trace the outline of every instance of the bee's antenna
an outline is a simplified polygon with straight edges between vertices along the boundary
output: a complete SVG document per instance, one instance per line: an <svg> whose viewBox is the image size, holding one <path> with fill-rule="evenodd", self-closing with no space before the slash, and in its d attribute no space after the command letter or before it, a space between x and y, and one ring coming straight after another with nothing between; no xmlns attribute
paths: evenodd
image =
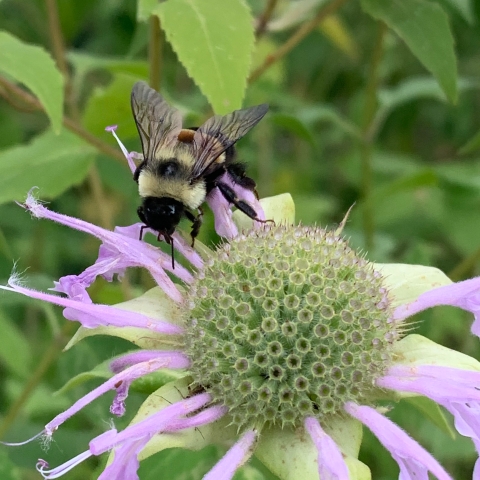
<svg viewBox="0 0 480 480"><path fill-rule="evenodd" d="M175 269L174 252L174 241L173 236L170 237L171 249L172 265L172 269Z"/></svg>

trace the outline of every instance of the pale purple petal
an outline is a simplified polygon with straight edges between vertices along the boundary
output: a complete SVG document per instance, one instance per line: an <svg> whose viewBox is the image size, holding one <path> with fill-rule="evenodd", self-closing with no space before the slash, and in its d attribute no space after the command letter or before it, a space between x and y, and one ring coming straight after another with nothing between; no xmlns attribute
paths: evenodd
<svg viewBox="0 0 480 480"><path fill-rule="evenodd" d="M352 402L347 402L344 407L348 413L369 428L397 462L400 468L400 480L428 480L428 470L440 480L452 480L450 476L430 453L429 453L399 427L378 412L373 408L366 406L360 406Z"/></svg>
<svg viewBox="0 0 480 480"><path fill-rule="evenodd" d="M175 250L182 254L195 268L203 268L204 262L200 256L186 241L178 232L175 232L173 236L174 240L174 246ZM131 238L138 239L140 235L141 228L145 226L141 223L137 223L127 227L116 227L114 231ZM158 232L149 228L143 228L143 234L149 233L158 238ZM178 268L175 265L175 270ZM188 283L191 280L187 279Z"/></svg>
<svg viewBox="0 0 480 480"><path fill-rule="evenodd" d="M185 429L198 427L215 422L225 415L228 411L228 408L220 406L214 406L208 408L193 416L185 418L181 418L175 419L169 423L165 430L166 431L171 432Z"/></svg>
<svg viewBox="0 0 480 480"><path fill-rule="evenodd" d="M117 142L122 152L127 160L129 167L132 173L134 173L135 172L137 167L133 160L133 155L130 154L124 145L116 134L117 125L111 125L113 126L108 126L104 129L109 132L113 135Z"/></svg>
<svg viewBox="0 0 480 480"><path fill-rule="evenodd" d="M121 445L125 442L137 441L146 437L150 439L155 434L168 430L169 425L177 419L197 410L201 408L211 400L210 394L204 393L177 402L153 414L139 422L130 425L122 431L118 432L114 429L108 431L92 440L89 445L90 451L93 455L99 455Z"/></svg>
<svg viewBox="0 0 480 480"><path fill-rule="evenodd" d="M480 383L480 372L452 368L432 365L415 366L415 367L399 365L395 365L389 369L385 375L376 380L378 386L394 390L416 393L427 396L436 401L480 401L480 391L477 387Z"/></svg>
<svg viewBox="0 0 480 480"><path fill-rule="evenodd" d="M179 352L171 351L165 351L155 359L134 365L115 375L80 399L68 409L57 416L44 427L47 435L51 436L56 429L69 418L79 411L94 400L108 391L118 388L121 382L130 382L136 379L163 368L170 368L179 369L188 368L190 364L189 360L186 356Z"/></svg>
<svg viewBox="0 0 480 480"><path fill-rule="evenodd" d="M474 316L474 322L471 329L475 335L480 336L480 276L475 278L439 287L421 294L417 299L408 304L399 306L394 313L394 318L400 320L432 307L442 305L448 305L458 307L471 312Z"/></svg>
<svg viewBox="0 0 480 480"><path fill-rule="evenodd" d="M153 350L141 350L139 351L124 355L114 360L110 364L110 368L113 373L118 373L131 366L140 363L150 361L162 356L165 351ZM131 381L123 381L116 389L116 394L109 411L114 415L119 416L123 416L126 410L125 405L125 401L128 396L129 388L131 384Z"/></svg>
<svg viewBox="0 0 480 480"><path fill-rule="evenodd" d="M215 229L219 236L231 239L238 235L238 230L232 218L232 214L231 205L216 187L207 195L206 201L214 215Z"/></svg>
<svg viewBox="0 0 480 480"><path fill-rule="evenodd" d="M116 391L115 396L110 407L110 411L114 416L120 417L124 415L126 411L126 407L125 402L128 396L130 386L133 381L124 381L114 388Z"/></svg>
<svg viewBox="0 0 480 480"><path fill-rule="evenodd" d="M230 480L233 476L238 468L244 464L249 459L253 452L253 446L257 436L257 432L254 430L250 430L243 434L239 441L235 443L215 466L203 477L203 480Z"/></svg>
<svg viewBox="0 0 480 480"><path fill-rule="evenodd" d="M120 433L115 428L107 431L92 440L89 445L89 450L83 453L54 469L49 470L47 461L41 460L37 463L37 469L45 479L51 479L58 478L72 469L87 458L93 455L97 456L113 449L115 453L113 461L100 475L99 480L115 479L134 480L138 479L137 471L139 466L138 455L151 438L156 434L168 430L169 425L180 418L201 408L211 400L210 394L204 393L175 403L137 423L129 426ZM207 408L207 414L201 418L199 413L191 418L191 423L185 423L186 427L204 425L207 417L216 418L221 410L217 410L214 416Z"/></svg>
<svg viewBox="0 0 480 480"><path fill-rule="evenodd" d="M398 365L389 369L386 375L380 378L376 382L378 386L396 391L401 391L415 393L428 397L448 410L454 416L456 429L462 435L472 438L476 444L480 441L480 392L477 387L480 383L480 372L430 365L411 367Z"/></svg>
<svg viewBox="0 0 480 480"><path fill-rule="evenodd" d="M137 472L139 467L138 455L151 438L145 437L138 440L130 442L126 442L118 447L114 451L114 460L104 470L98 478L98 480L138 480L138 476Z"/></svg>
<svg viewBox="0 0 480 480"><path fill-rule="evenodd" d="M230 239L238 236L238 230L232 219L232 204L225 199L218 188L214 188L208 195L206 200L210 208L214 214L215 222L215 231L221 236ZM237 197L247 202L255 211L258 219L265 220L265 215L262 207L260 203L253 192L235 183L229 174L225 173L220 177L220 181L233 189ZM261 226L262 222L254 222L254 226Z"/></svg>
<svg viewBox="0 0 480 480"><path fill-rule="evenodd" d="M232 177L228 173L221 175L220 180L221 182L231 187L234 191L237 197L245 201L256 211L257 217L261 220L265 220L265 215L263 209L254 192L241 186L233 181ZM261 223L256 222L258 226Z"/></svg>
<svg viewBox="0 0 480 480"><path fill-rule="evenodd" d="M347 480L350 478L347 466L339 448L330 436L326 434L320 425L317 419L313 417L308 417L305 421L305 427L317 449L318 455L318 465L319 477L323 480Z"/></svg>
<svg viewBox="0 0 480 480"><path fill-rule="evenodd" d="M139 350L134 352L123 355L111 361L110 366L110 370L114 373L118 373L131 366L140 363L155 359L161 356L164 352L164 350Z"/></svg>
<svg viewBox="0 0 480 480"><path fill-rule="evenodd" d="M29 297L49 302L64 307L63 315L68 320L80 322L85 328L94 328L99 326L136 327L157 332L168 335L177 335L183 333L183 329L181 327L138 313L117 308L113 306L98 304L87 303L82 299L81 301L62 297L41 292L20 286L14 283L14 279L9 280L10 287L0 286L0 289L14 291Z"/></svg>
<svg viewBox="0 0 480 480"><path fill-rule="evenodd" d="M158 249L142 241L114 232L109 231L84 221L48 210L29 193L24 207L32 213L35 217L48 219L95 236L103 242L103 247L98 261L102 262L108 258L112 258L121 263L122 267L131 266L143 267L147 269L162 289L175 301L181 302L183 298L176 286L164 270L169 270L183 280L190 281L192 276L185 268L172 269L170 256L162 252ZM114 268L120 268L117 264Z"/></svg>

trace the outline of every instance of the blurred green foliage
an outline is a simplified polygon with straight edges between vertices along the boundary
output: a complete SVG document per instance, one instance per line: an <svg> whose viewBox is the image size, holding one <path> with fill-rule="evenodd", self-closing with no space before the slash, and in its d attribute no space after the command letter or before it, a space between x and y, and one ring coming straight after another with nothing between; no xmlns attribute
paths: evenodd
<svg viewBox="0 0 480 480"><path fill-rule="evenodd" d="M34 220L12 201L22 201L30 187L39 187L38 197L51 201L51 209L110 228L137 222L135 210L139 202L135 183L112 137L103 128L117 123L119 135L131 150L141 149L129 105L130 87L139 79L148 80L184 114L186 125L197 125L210 115L262 102L270 103L270 114L238 145L239 156L245 160L262 196L289 191L295 199L299 222L336 225L351 205L356 203L345 231L354 246L364 250L371 261L414 263L438 266L458 280L478 274L480 254L480 90L480 5L472 0L271 0L253 1L118 0L109 1L2 0L0 12L0 281L5 284L15 262L20 273L28 269L28 284L45 291L62 275L77 274L95 261L98 241L54 224ZM65 353L60 352L76 328L64 320L60 310L4 292L0 297L0 407L2 439L22 440L40 431L44 424L99 382L101 369L53 395L72 378L131 348L128 342L113 338L89 338ZM470 441L457 437L453 444L447 427L425 417L419 404L400 402L391 416L439 459L456 479L470 478L475 454ZM107 428L109 398L101 398L81 412L57 432L48 456L51 465L57 465L86 449L89 440ZM478 341L469 334L470 319L462 312L447 307L420 315L417 331L440 343L479 357ZM216 446L200 452L165 451L148 459L140 468L141 478L199 478L222 453ZM37 478L33 469L37 458L45 455L38 443L0 451L0 477L7 480ZM111 304L137 295L153 284L146 273L132 270L122 282L97 281L90 291L93 300ZM370 466L374 480L397 477L397 465L367 431L360 458ZM70 479L96 478L106 459L91 459L65 476ZM119 428L126 424L149 391L141 384L128 400L128 416L115 422ZM256 459L238 473L236 478L273 478ZM199 239L211 246L217 240L210 215Z"/></svg>

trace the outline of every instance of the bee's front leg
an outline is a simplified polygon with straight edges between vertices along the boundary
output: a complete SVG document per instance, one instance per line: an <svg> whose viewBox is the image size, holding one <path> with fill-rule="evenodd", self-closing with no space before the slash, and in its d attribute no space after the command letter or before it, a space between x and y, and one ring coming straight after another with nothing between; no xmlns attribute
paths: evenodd
<svg viewBox="0 0 480 480"><path fill-rule="evenodd" d="M188 211L185 212L187 218L191 221L192 221L192 227L191 234L192 242L191 246L194 247L195 239L197 237L203 222L203 211L201 207L197 208L198 214L196 217L190 212Z"/></svg>

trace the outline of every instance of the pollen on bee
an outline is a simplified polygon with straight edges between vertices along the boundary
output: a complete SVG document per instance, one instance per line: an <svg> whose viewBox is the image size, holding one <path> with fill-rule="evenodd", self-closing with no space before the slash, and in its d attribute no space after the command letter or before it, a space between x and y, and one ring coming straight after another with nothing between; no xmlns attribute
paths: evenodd
<svg viewBox="0 0 480 480"><path fill-rule="evenodd" d="M183 129L179 132L178 136L178 140L181 142L186 143L192 143L194 138L195 131L193 130L187 129Z"/></svg>

